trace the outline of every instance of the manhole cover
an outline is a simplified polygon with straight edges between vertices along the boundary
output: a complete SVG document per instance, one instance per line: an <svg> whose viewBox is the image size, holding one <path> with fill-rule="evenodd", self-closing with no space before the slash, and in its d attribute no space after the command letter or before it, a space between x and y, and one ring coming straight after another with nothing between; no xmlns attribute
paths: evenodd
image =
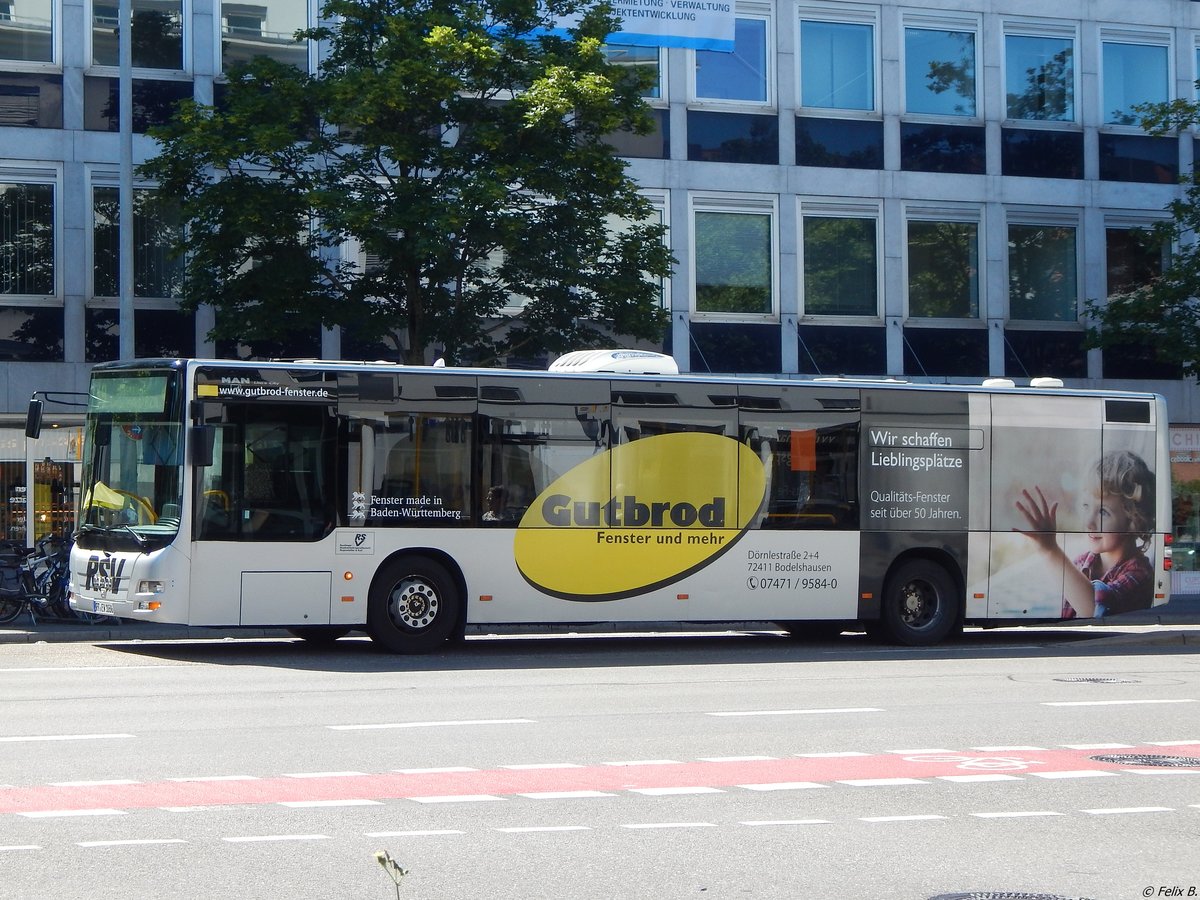
<svg viewBox="0 0 1200 900"><path fill-rule="evenodd" d="M1107 754L1091 757L1092 760L1123 765L1146 766L1174 768L1200 768L1200 758L1176 756L1145 754Z"/></svg>
<svg viewBox="0 0 1200 900"><path fill-rule="evenodd" d="M1136 679L1102 676L1081 676L1075 677L1054 678L1053 681L1064 683L1112 684L1134 684L1139 683Z"/></svg>
<svg viewBox="0 0 1200 900"><path fill-rule="evenodd" d="M1000 891L975 891L937 895L929 900L1089 900L1089 898L1075 897L1070 897L1054 894Z"/></svg>

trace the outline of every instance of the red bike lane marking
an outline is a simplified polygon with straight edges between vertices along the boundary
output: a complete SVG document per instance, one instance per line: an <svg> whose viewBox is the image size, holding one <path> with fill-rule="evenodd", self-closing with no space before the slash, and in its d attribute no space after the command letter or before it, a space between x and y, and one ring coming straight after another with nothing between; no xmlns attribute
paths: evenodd
<svg viewBox="0 0 1200 900"><path fill-rule="evenodd" d="M208 780L0 788L0 813L33 813L59 811L266 804L317 800L406 799L447 796L503 795L682 787L727 787L808 782L826 785L842 781L908 778L924 780L971 774L1035 775L1048 772L1121 771L1146 767L1134 764L1097 761L1091 757L1108 754L1181 755L1200 752L1200 744L1165 747L1144 746L1112 751L1056 749L991 753L967 750L904 755L892 754L816 758L808 757L728 762L703 762L535 769L496 769L461 772L382 773L376 774L303 777L274 776L244 780Z"/></svg>

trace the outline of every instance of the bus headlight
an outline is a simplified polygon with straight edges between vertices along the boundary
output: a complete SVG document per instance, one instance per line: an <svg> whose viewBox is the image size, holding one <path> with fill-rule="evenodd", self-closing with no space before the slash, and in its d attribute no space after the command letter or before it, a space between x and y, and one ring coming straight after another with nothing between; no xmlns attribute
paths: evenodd
<svg viewBox="0 0 1200 900"><path fill-rule="evenodd" d="M145 580L139 582L137 592L139 594L161 594L164 590L164 582L155 580Z"/></svg>

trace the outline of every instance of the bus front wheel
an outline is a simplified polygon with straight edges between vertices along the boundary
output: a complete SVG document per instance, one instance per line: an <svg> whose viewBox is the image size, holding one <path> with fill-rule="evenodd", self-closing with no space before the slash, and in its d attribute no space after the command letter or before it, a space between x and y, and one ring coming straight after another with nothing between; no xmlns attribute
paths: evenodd
<svg viewBox="0 0 1200 900"><path fill-rule="evenodd" d="M883 592L881 615L882 633L892 641L910 646L931 645L941 642L953 631L958 621L959 605L955 581L943 566L927 560L917 559L902 564L888 579Z"/></svg>
<svg viewBox="0 0 1200 900"><path fill-rule="evenodd" d="M462 612L462 597L454 580L442 565L423 557L410 556L391 561L379 571L371 588L368 611L368 629L373 639L389 652L410 654L430 652L445 642L452 632Z"/></svg>

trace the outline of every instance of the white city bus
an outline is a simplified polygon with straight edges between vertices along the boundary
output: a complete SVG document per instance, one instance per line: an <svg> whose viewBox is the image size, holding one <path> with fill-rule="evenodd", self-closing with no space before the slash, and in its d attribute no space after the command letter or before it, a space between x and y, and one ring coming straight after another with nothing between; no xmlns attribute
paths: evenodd
<svg viewBox="0 0 1200 900"><path fill-rule="evenodd" d="M1104 616L1169 600L1169 491L1166 405L1157 395L1064 390L1058 382L1023 388L998 379L976 387L842 379L797 380L593 372L546 372L318 361L274 362L166 359L99 365L93 370L85 431L79 524L71 560L72 607L134 620L208 626L278 626L318 642L361 628L391 652L425 652L462 633L534 624L771 623L797 634L837 631L854 626L904 644L934 644L964 625ZM1094 599L1077 598L1081 569Z"/></svg>

